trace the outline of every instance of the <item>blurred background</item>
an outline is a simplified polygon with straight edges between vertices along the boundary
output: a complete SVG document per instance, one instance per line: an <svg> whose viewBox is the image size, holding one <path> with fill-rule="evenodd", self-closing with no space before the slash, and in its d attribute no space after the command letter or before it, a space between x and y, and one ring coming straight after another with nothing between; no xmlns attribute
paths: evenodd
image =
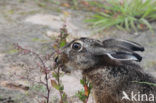
<svg viewBox="0 0 156 103"><path fill-rule="evenodd" d="M156 4L155 0L0 0L0 103L46 103L43 95L47 92L44 86L35 82L36 81L44 78L44 76L36 66L35 63L36 58L29 55L19 55L13 44L17 43L23 47L36 52L42 55L45 55L52 52L53 48L52 46L55 40L56 40L63 25L66 25L66 28L69 34L67 38L68 42L75 38L84 37L96 38L94 39L104 40L108 38L116 38L129 40L134 41L139 43L145 47L145 52L141 53L143 59L141 63L139 63L145 70L147 72L156 77L156 11ZM83 103L76 94L80 90L84 88L80 83L80 77L81 77L79 73L75 73L74 75L68 75L64 74L61 78L62 83L64 86L64 90L68 97L69 103ZM59 102L60 98L59 93L55 88L51 88L50 99L50 103L66 103L64 102ZM91 94L87 103L95 103L93 98Z"/></svg>

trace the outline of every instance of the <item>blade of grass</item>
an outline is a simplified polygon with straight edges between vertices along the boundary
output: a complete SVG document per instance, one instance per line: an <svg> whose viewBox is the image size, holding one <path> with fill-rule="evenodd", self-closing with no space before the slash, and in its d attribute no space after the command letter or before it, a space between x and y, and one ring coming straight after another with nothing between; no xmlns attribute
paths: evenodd
<svg viewBox="0 0 156 103"><path fill-rule="evenodd" d="M146 19L142 18L141 17L140 21L147 26L150 30L151 32L152 30L152 26L151 25Z"/></svg>
<svg viewBox="0 0 156 103"><path fill-rule="evenodd" d="M133 82L141 84L146 84L154 86L156 86L156 84L155 83L145 82L132 81Z"/></svg>
<svg viewBox="0 0 156 103"><path fill-rule="evenodd" d="M130 31L129 25L128 21L129 23L128 18L125 18L125 26L127 31Z"/></svg>

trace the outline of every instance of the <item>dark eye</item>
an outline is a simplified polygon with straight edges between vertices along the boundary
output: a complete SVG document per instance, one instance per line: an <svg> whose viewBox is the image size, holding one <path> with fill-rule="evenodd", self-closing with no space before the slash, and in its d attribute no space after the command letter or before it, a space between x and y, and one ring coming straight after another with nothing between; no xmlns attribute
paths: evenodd
<svg viewBox="0 0 156 103"><path fill-rule="evenodd" d="M81 44L76 42L72 44L72 49L76 50L80 50L81 48Z"/></svg>

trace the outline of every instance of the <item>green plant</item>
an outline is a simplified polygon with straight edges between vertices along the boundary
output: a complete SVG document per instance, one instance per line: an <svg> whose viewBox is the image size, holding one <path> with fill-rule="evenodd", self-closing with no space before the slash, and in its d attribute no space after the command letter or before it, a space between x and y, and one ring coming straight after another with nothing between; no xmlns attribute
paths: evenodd
<svg viewBox="0 0 156 103"><path fill-rule="evenodd" d="M152 30L151 24L150 23L156 20L156 1L150 0L145 0L147 1L141 0L107 0L108 4L97 4L97 3L95 4L99 6L97 7L100 7L104 9L103 12L97 12L93 15L91 19L86 20L86 21L91 23L94 25L92 26L100 29L98 30L102 30L106 28L111 28L109 27L115 26L119 28L120 29L125 29L128 31L132 31L130 30L136 31L141 29L141 30L145 29L149 28L148 29Z"/></svg>
<svg viewBox="0 0 156 103"><path fill-rule="evenodd" d="M52 76L56 79L55 80L51 80L51 84L55 89L59 91L60 97L61 98L60 103L68 103L67 98L67 96L65 92L64 91L64 86L61 81L60 78L63 74L60 72L61 68L61 66L57 64L56 63L53 69L55 70L52 72ZM63 28L60 29L60 34L56 40L53 46L56 52L55 55L57 56L61 55L60 54L59 50L66 45L66 39L69 34L68 33L66 27L66 25L64 25Z"/></svg>
<svg viewBox="0 0 156 103"><path fill-rule="evenodd" d="M156 83L145 82L133 81L132 82L141 84L145 84L149 85L156 86Z"/></svg>
<svg viewBox="0 0 156 103"><path fill-rule="evenodd" d="M52 74L55 79L56 80L51 80L51 83L54 88L59 91L60 95L61 98L60 103L68 103L67 98L67 96L65 92L64 91L64 86L61 82L60 77L64 74L61 74L60 70L62 66L58 64L56 64L54 69L55 69ZM79 90L77 94L76 94L83 103L87 103L92 87L91 83L89 83L89 81L85 78L87 77L83 77L80 81L81 84L83 85L84 89L80 91ZM63 28L60 29L60 34L53 47L54 47L56 52L56 56L59 56L60 54L59 50L66 45L67 42L66 41L67 36L69 35L66 28L66 25L64 25Z"/></svg>
<svg viewBox="0 0 156 103"><path fill-rule="evenodd" d="M49 102L50 98L50 94L51 90L49 85L49 81L50 77L49 79L50 72L50 68L47 67L43 58L42 57L42 56L35 52L31 50L27 49L24 48L17 44L15 44L16 49L18 50L19 54L27 55L29 54L30 56L30 54L36 57L40 62L35 64L37 64L37 65L40 69L41 73L45 74L44 75L44 81L40 80L41 81L32 81L37 83L39 84L31 88L37 91L40 91L41 88L41 91L46 91L46 95L38 93L35 92L35 94L39 96L44 98L44 103L49 103L50 101ZM53 54L53 53L49 55L48 56L49 59ZM29 80L31 79L26 78Z"/></svg>
<svg viewBox="0 0 156 103"><path fill-rule="evenodd" d="M80 81L80 82L83 87L83 89L77 92L76 95L83 103L87 103L88 101L89 96L91 92L92 86L92 84L85 78L87 77L83 77Z"/></svg>
<svg viewBox="0 0 156 103"><path fill-rule="evenodd" d="M50 103L50 97L51 89L51 85L55 88L55 89L59 91L60 95L61 98L60 103L67 103L67 96L65 92L64 91L64 86L61 82L60 77L62 76L61 71L60 73L61 68L60 66L54 63L54 65L52 66L47 66L46 63L54 54L59 55L59 49L65 45L66 43L66 38L68 35L67 30L65 24L60 30L60 34L56 40L53 46L54 48L54 52L51 53L46 55L47 56L42 56L39 54L31 50L27 49L24 48L17 44L15 44L16 50L21 54L26 55L31 54L31 55L36 57L40 62L38 63L35 62L40 69L40 71L44 76L44 80L36 81L33 80L33 82L37 83L37 85L33 85L32 90L34 90L34 94L35 94L41 97L41 98L45 98L42 101L42 103ZM51 78L51 74L52 76L56 79ZM49 81L51 81L51 84L50 86ZM26 78L28 80L32 80L27 78ZM51 73L52 71L52 75Z"/></svg>

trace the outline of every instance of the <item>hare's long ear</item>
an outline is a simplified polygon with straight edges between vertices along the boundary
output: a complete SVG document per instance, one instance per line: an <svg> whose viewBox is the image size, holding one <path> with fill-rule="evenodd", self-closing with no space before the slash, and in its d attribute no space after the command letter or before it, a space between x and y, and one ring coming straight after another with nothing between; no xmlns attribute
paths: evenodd
<svg viewBox="0 0 156 103"><path fill-rule="evenodd" d="M108 40L104 40L103 43L104 48L116 48L123 49L129 51L144 51L144 47L143 47L139 44L131 41L119 39L106 39Z"/></svg>
<svg viewBox="0 0 156 103"><path fill-rule="evenodd" d="M111 51L109 48L108 50L104 48L98 48L100 49L94 48L94 55L100 55L102 57L107 57L112 60L121 61L136 61L140 62L142 59L142 57L138 54L133 52L123 51Z"/></svg>
<svg viewBox="0 0 156 103"><path fill-rule="evenodd" d="M106 54L110 59L120 61L136 61L140 62L142 59L142 58L139 54L135 53L131 53L121 52L115 52L113 53L106 53Z"/></svg>

